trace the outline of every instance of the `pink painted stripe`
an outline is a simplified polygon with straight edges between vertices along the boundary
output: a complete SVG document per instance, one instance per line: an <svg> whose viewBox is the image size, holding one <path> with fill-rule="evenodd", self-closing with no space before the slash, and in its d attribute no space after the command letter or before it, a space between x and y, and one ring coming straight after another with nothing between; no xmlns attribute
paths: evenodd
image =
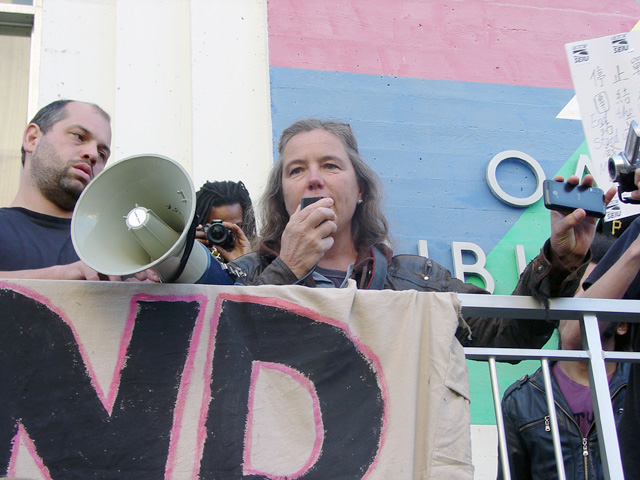
<svg viewBox="0 0 640 480"><path fill-rule="evenodd" d="M284 365L270 362L254 362L252 370L249 400L249 417L245 437L243 475L249 475L253 474L267 476L275 480L280 480L297 479L307 472L315 463L319 457L324 438L324 428L321 415L319 401L315 387L309 379L298 371ZM267 472L263 472L253 468L251 464L253 413L255 390L259 374L264 369L270 369L278 371L291 377L307 391L312 401L312 409L314 418L315 432L315 439L313 447L309 457L305 463L298 471L286 476L275 476Z"/></svg>
<svg viewBox="0 0 640 480"><path fill-rule="evenodd" d="M497 0L434 1L414 0L324 0L320 3L301 0L268 0L268 13L270 66L406 77L556 88L573 88L564 49L566 43L629 31L640 18L640 5L634 1L605 0L598 2L539 0Z"/></svg>
<svg viewBox="0 0 640 480"><path fill-rule="evenodd" d="M23 425L19 422L18 431L12 442L13 447L8 469L7 472L8 477L12 477L16 476L17 462L17 456L20 443L24 443L29 453L41 474L43 479L48 480L52 480L50 473L48 469L37 452L35 445L31 439Z"/></svg>
<svg viewBox="0 0 640 480"><path fill-rule="evenodd" d="M196 448L192 470L191 479L198 480L203 452L207 436L206 428L206 424L211 398L211 380L213 365L213 360L217 330L222 304L222 297L220 294L216 299L212 316L209 323L209 340L206 352L205 366L202 379L203 385L203 389L196 433Z"/></svg>
<svg viewBox="0 0 640 480"><path fill-rule="evenodd" d="M191 302L196 301L200 303L199 311L195 326L190 343L189 351L182 374L175 408L170 444L165 472L165 479L168 480L174 478L174 471L177 460L177 453L178 445L182 429L187 397L191 384L197 351L204 324L206 307L208 303L208 298L203 295L193 295L181 297L173 296L167 299L174 301L184 301ZM143 299L157 300L160 298L148 296ZM142 300L141 296L137 296L134 301Z"/></svg>

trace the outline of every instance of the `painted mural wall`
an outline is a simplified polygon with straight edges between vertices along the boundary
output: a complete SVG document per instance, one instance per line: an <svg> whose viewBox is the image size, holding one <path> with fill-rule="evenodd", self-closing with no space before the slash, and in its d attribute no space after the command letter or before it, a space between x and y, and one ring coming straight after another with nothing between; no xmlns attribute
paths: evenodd
<svg viewBox="0 0 640 480"><path fill-rule="evenodd" d="M386 189L386 212L391 223L396 252L418 253L418 240L427 240L429 257L452 270L451 242L473 242L487 255L486 267L496 281L495 294L509 294L518 280L514 247L523 244L527 261L534 257L549 234L548 213L540 201L527 208L510 207L493 195L485 178L487 166L493 157L506 150L516 150L531 156L541 165L546 178L573 173L579 154L588 154L580 121L556 118L574 94L563 44L628 31L640 20L640 6L635 0L566 2L510 0L499 1L329 0L319 2L268 0L271 99L274 145L283 129L297 119L310 116L348 121L357 135L361 153L381 176ZM502 188L513 197L528 197L535 189L536 179L530 168L515 160L502 163L496 174ZM487 365L470 362L472 389L472 423L494 423L490 398L482 392L488 383ZM537 366L524 364L518 367L500 366L502 390L524 373L533 372ZM472 255L465 263L476 262Z"/></svg>
<svg viewBox="0 0 640 480"><path fill-rule="evenodd" d="M387 212L393 226L397 251L417 253L417 240L428 240L429 257L452 269L450 242L471 240L489 254L528 211L506 205L492 194L485 179L486 166L495 155L506 150L520 150L539 162L548 178L556 174L581 146L584 138L580 121L555 118L574 95L563 44L630 30L640 18L640 5L634 1L574 2L557 7L557 2L491 1L410 1L361 0L310 2L286 0L268 0L268 18L274 141L288 124L307 115L348 121L358 136L361 152L383 179L387 193ZM513 196L526 197L534 190L533 172L518 161L498 169L501 186ZM542 216L532 215L532 225L517 240L524 242L527 259L535 255L548 231L545 210ZM498 282L496 293L509 293L513 285ZM514 265L514 257L504 260Z"/></svg>
<svg viewBox="0 0 640 480"><path fill-rule="evenodd" d="M580 121L556 118L574 95L563 44L628 31L640 20L640 4L634 0L501 1L479 0L248 0L130 1L36 0L36 34L32 60L31 113L55 98L70 97L98 102L114 116L114 160L150 150L173 157L192 173L196 186L206 180L243 179L257 201L270 160L269 126L275 143L283 129L296 119L311 116L338 119L350 123L358 136L361 152L381 176L386 188L386 210L392 226L396 252L418 253L418 240L427 240L429 257L452 270L451 242L476 243L487 256L487 269L496 281L495 293L509 294L517 278L514 245L524 245L527 260L534 257L548 234L548 214L540 202L528 208L513 208L493 196L484 177L488 162L504 150L519 150L537 160L548 178L559 172L571 173L579 155L587 153ZM485 364L470 363L472 424L492 424L491 401L482 393L489 381ZM513 196L527 197L534 188L533 172L518 161L507 162L497 171L501 186ZM537 366L499 366L502 388ZM268 23L269 73L264 57Z"/></svg>

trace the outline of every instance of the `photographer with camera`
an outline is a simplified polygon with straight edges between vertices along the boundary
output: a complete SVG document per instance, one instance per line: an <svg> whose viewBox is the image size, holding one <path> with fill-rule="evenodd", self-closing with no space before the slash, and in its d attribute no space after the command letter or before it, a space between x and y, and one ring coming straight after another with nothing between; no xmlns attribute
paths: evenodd
<svg viewBox="0 0 640 480"><path fill-rule="evenodd" d="M231 261L251 251L251 242L255 235L255 218L251 200L248 192L243 182L220 181L216 182L206 182L196 194L196 213L201 223L198 227L196 233L196 239L207 246L220 260Z"/></svg>

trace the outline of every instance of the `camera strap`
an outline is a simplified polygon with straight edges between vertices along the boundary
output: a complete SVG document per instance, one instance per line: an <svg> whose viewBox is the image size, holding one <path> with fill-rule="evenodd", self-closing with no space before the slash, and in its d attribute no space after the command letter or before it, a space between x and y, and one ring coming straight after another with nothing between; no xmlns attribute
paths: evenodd
<svg viewBox="0 0 640 480"><path fill-rule="evenodd" d="M181 258L177 269L175 273L168 279L163 282L165 283L172 283L176 281L181 275L185 268L194 245L195 240L196 228L199 223L198 215L195 215L194 219L189 229L185 242L185 249Z"/></svg>
<svg viewBox="0 0 640 480"><path fill-rule="evenodd" d="M367 287L368 290L383 290L386 278L388 263L385 255L373 245L371 249L374 261L373 262L371 278Z"/></svg>

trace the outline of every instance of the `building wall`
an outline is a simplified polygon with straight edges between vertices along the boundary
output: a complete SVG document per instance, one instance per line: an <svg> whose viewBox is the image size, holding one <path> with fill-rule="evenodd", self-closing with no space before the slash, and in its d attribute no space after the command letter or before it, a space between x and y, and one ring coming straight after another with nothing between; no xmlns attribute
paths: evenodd
<svg viewBox="0 0 640 480"><path fill-rule="evenodd" d="M310 115L342 119L350 123L358 136L362 152L382 177L387 189L387 209L399 251L417 253L417 240L427 239L431 258L452 269L451 241L473 241L489 254L524 214L532 217L535 227L522 237L528 259L535 255L548 231L547 212L511 207L497 199L486 184L486 167L494 156L508 149L524 152L540 163L547 178L555 175L580 147L584 138L580 122L555 118L573 96L564 43L627 31L637 23L640 7L634 0L599 2L573 2L560 6L553 1L529 2L444 1L440 2L362 0L314 2L274 0L268 1L272 108L274 138L294 119ZM504 188L514 196L525 197L534 190L532 171L515 162L498 174ZM513 285L497 283L496 293L509 293ZM513 258L508 259L509 266L515 265Z"/></svg>
<svg viewBox="0 0 640 480"><path fill-rule="evenodd" d="M226 0L36 0L30 114L56 98L74 98L98 103L113 115L113 160L140 153L159 153L176 159L191 173L196 189L206 180L244 180L255 201L261 192L280 132L294 120L312 115L350 122L359 140L361 152L381 176L386 190L386 211L391 222L397 252L418 253L418 242L426 239L429 256L452 270L452 242L473 242L487 255L487 269L495 280L495 293L509 294L517 278L514 246L523 244L527 260L535 256L549 232L548 215L540 201L526 209L509 206L494 196L486 183L486 167L494 156L506 150L522 151L540 163L547 179L559 172L572 173L579 155L587 153L580 121L557 118L573 95L564 43L629 31L640 18L640 6L635 0L551 2L460 0L449 1L387 0ZM492 441L492 412L486 365L471 361L473 438ZM514 196L528 196L535 188L533 172L519 161L510 161L497 172L502 187ZM514 379L537 368L529 363L520 367L500 366L501 388L506 388ZM490 455L476 478L491 478L496 459ZM476 259L466 254L465 261L472 264Z"/></svg>
<svg viewBox="0 0 640 480"><path fill-rule="evenodd" d="M36 0L41 7L41 42L38 50L39 64L34 66L34 99L30 107L30 116L42 106L58 98L73 98L98 103L113 116L113 161L139 153L159 153L178 161L192 176L196 189L208 180L244 180L251 194L259 192L272 161L269 99L266 1L260 0L182 0L158 2L151 0L128 1L124 0Z"/></svg>

